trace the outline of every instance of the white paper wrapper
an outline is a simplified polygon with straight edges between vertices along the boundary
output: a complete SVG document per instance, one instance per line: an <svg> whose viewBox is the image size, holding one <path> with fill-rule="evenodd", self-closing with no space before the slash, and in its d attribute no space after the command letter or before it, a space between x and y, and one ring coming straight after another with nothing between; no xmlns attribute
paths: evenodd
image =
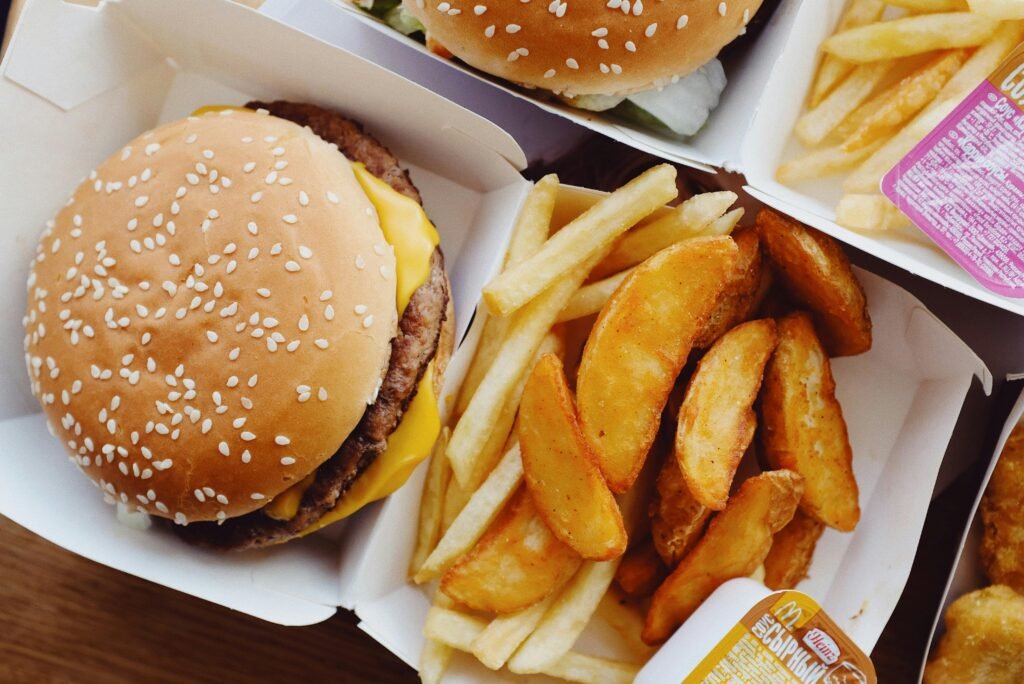
<svg viewBox="0 0 1024 684"><path fill-rule="evenodd" d="M28 266L44 222L55 214L82 177L123 143L159 123L185 115L204 103L242 103L251 98L285 98L333 106L364 123L406 162L425 199L426 209L439 228L452 282L459 335L467 328L480 288L500 261L511 221L528 187L516 170L525 164L521 150L507 134L479 117L387 71L227 0L127 0L94 8L50 0L29 1L0 70L0 128L5 132L4 161L0 168L2 232L0 236L0 282L9 294L0 305L0 370L5 386L0 406L0 513L67 549L107 565L266 620L291 625L315 623L332 615L338 605L353 606L352 581L378 505L353 519L339 547L337 529L274 549L247 554L216 554L188 547L161 530L140 531L121 524L87 479L69 464L62 445L50 436L30 394L23 361L21 320ZM401 102L416 117L396 116L395 102Z"/></svg>
<svg viewBox="0 0 1024 684"><path fill-rule="evenodd" d="M921 678L929 655L936 645L944 630L944 615L950 604L960 597L976 589L982 588L990 585L980 561L979 551L983 533L983 524L978 511L982 497L1009 436L1014 429L1024 418L1024 391L1022 391L1006 420L974 504L960 544L959 554L950 574L943 597L942 604L935 618L924 660L921 665ZM1018 388L1024 380L1024 374L1016 374L1008 377L1008 381L1015 382Z"/></svg>
<svg viewBox="0 0 1024 684"><path fill-rule="evenodd" d="M992 380L981 361L953 333L908 293L883 279L858 269L867 294L874 327L874 346L867 354L833 360L833 369L855 456L854 467L860 488L862 519L851 535L827 530L819 541L808 578L797 587L816 598L832 618L868 653L873 647L897 603L909 574L938 470L972 378L977 376L989 392ZM370 536L369 550L362 560L366 570L357 581L362 599L355 607L363 628L415 668L423 642L422 623L430 604L427 592L406 582L407 568L413 545L423 473L422 467L413 480L386 502ZM615 638L601 638L602 624L595 624L584 634L580 649L606 655L615 645ZM468 657L459 660L451 681L473 681L486 671ZM564 188L564 195L582 192Z"/></svg>
<svg viewBox="0 0 1024 684"><path fill-rule="evenodd" d="M804 183L792 188L777 182L774 173L781 163L800 156L804 149L791 133L802 110L818 64L820 42L833 33L847 0L816 0L803 2L791 28L791 35L800 37L788 41L776 61L745 138L739 160L754 195L763 201L851 245L925 278L974 298L1019 314L1024 314L1024 300L1002 297L984 288L917 229L869 234L848 230L835 223L835 207L842 194L841 185L844 174Z"/></svg>

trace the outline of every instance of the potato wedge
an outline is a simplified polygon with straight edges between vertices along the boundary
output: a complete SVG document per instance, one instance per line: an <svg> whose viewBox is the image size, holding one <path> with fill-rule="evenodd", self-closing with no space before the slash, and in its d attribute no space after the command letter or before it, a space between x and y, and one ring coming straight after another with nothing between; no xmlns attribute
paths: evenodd
<svg viewBox="0 0 1024 684"><path fill-rule="evenodd" d="M824 529L823 524L798 510L789 524L775 534L770 551L764 562L765 573L764 584L773 590L792 589L807 576L808 569L811 563L816 544Z"/></svg>
<svg viewBox="0 0 1024 684"><path fill-rule="evenodd" d="M763 209L757 217L757 230L766 253L775 266L777 275L793 297L811 310L823 341L831 356L856 355L871 348L871 324L864 291L853 272L843 249L834 239L770 209Z"/></svg>
<svg viewBox="0 0 1024 684"><path fill-rule="evenodd" d="M943 13L916 15L862 26L838 33L827 39L822 46L826 52L855 63L876 63L880 61L944 49L976 46L985 43L998 28L1000 22L972 12L947 12Z"/></svg>
<svg viewBox="0 0 1024 684"><path fill-rule="evenodd" d="M654 547L664 564L670 569L676 567L704 532L712 512L692 496L674 455L669 454L658 473L656 493L651 502L651 538L654 542Z"/></svg>
<svg viewBox="0 0 1024 684"><path fill-rule="evenodd" d="M556 537L588 560L609 560L622 555L626 548L627 536L619 507L604 480L580 428L561 362L556 356L548 354L541 358L528 379L520 407L519 435L523 458L524 479L540 514Z"/></svg>
<svg viewBox="0 0 1024 684"><path fill-rule="evenodd" d="M524 488L514 495L475 546L446 571L440 581L440 590L459 603L471 609L499 614L507 614L522 610L544 599L566 583L578 569L583 559L578 554L555 537L538 514L529 492Z"/></svg>
<svg viewBox="0 0 1024 684"><path fill-rule="evenodd" d="M757 422L753 407L762 383L764 369L778 342L773 319L760 319L739 325L722 336L700 361L688 387L678 418L675 442L675 458L690 492L698 503L714 511L725 509L735 472L753 437Z"/></svg>
<svg viewBox="0 0 1024 684"><path fill-rule="evenodd" d="M709 347L727 331L750 318L760 305L771 283L771 274L769 269L763 267L763 259L757 232L752 228L745 228L738 231L732 236L738 247L738 257L730 280L700 333L694 341L693 347L700 349Z"/></svg>
<svg viewBox="0 0 1024 684"><path fill-rule="evenodd" d="M803 491L801 477L792 471L780 470L763 473L744 482L724 510L713 518L704 536L654 594L645 622L643 638L646 643L655 644L667 639L719 585L730 579L749 576L757 570L770 550L773 535L792 519Z"/></svg>
<svg viewBox="0 0 1024 684"><path fill-rule="evenodd" d="M669 572L654 546L653 540L649 538L635 544L631 544L624 555L615 576L616 583L625 595L631 599L641 599L650 596Z"/></svg>
<svg viewBox="0 0 1024 684"><path fill-rule="evenodd" d="M600 469L613 492L625 492L637 477L655 436L665 402L699 332L706 323L735 266L738 250L734 241L728 237L692 239L669 247L638 266L615 292L598 317L583 354L576 386L582 429L597 456Z"/></svg>
<svg viewBox="0 0 1024 684"><path fill-rule="evenodd" d="M764 460L772 467L792 470L804 478L804 494L800 505L803 511L826 525L845 532L853 530L859 520L858 486L852 469L852 452L841 408L835 396L835 386L829 361L807 314L798 312L778 320L779 344L766 369L761 398L761 434Z"/></svg>

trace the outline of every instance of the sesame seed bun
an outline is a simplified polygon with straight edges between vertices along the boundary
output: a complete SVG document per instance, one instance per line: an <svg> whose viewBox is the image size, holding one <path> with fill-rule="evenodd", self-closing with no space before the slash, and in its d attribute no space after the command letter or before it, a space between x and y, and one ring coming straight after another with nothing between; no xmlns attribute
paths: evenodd
<svg viewBox="0 0 1024 684"><path fill-rule="evenodd" d="M255 511L330 458L363 417L385 374L397 325L395 260L373 208L340 152L307 129L280 118L244 111L227 111L170 123L137 138L95 170L44 232L30 273L25 348L31 383L56 435L66 444L74 460L112 499L179 522L222 520Z"/></svg>
<svg viewBox="0 0 1024 684"><path fill-rule="evenodd" d="M686 76L716 56L721 49L739 36L761 5L762 0L687 0L681 3L658 0L532 0L497 2L490 0L403 0L404 7L425 25L428 41L439 44L463 61L483 71L523 85L541 88L568 96L591 95L625 95L667 84L674 76Z"/></svg>

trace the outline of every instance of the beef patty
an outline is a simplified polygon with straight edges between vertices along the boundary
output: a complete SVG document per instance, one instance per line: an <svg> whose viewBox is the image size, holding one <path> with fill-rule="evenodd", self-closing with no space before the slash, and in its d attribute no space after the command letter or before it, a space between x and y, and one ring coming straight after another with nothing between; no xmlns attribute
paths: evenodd
<svg viewBox="0 0 1024 684"><path fill-rule="evenodd" d="M375 402L368 407L358 425L331 457L317 468L314 481L304 492L297 514L288 521L275 520L260 510L221 522L195 522L185 526L172 525L178 536L193 544L227 550L241 550L281 543L296 536L334 508L340 498L385 449L388 436L395 430L413 398L426 368L436 355L449 299L448 285L442 253L439 248L432 253L429 277L413 294L399 321L397 336L392 340L389 363ZM334 112L306 104L279 101L271 103L251 102L245 106L253 109L264 108L274 115L308 127L322 139L335 144L349 160L363 163L373 174L387 182L393 189L420 202L420 195L396 157L358 124Z"/></svg>

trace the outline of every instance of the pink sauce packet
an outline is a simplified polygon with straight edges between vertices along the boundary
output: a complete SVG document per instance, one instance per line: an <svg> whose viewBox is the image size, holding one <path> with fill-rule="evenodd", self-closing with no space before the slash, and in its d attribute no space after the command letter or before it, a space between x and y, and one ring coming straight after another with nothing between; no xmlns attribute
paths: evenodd
<svg viewBox="0 0 1024 684"><path fill-rule="evenodd" d="M881 191L925 233L987 289L1004 296L1024 298L1024 46L1019 46L989 78L978 86L965 100L882 179Z"/></svg>

